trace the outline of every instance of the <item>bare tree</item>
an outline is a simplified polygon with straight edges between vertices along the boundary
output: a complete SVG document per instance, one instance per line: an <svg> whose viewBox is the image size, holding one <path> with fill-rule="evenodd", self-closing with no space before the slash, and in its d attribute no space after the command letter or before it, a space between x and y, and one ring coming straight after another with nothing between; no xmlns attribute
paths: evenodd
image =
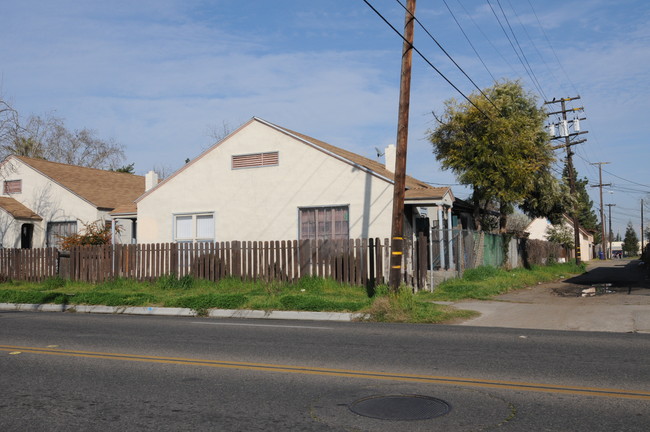
<svg viewBox="0 0 650 432"><path fill-rule="evenodd" d="M9 142L13 141L16 134L19 122L18 121L18 114L9 103L4 100L0 97L0 147L0 151L4 151L4 146Z"/></svg>
<svg viewBox="0 0 650 432"><path fill-rule="evenodd" d="M71 131L65 127L64 120L59 117L30 115L22 125L19 115L8 103L0 99L0 155L2 159L12 154L45 159L51 161L102 169L117 169L125 159L123 146L111 140L106 140L98 138L95 131L86 128Z"/></svg>
<svg viewBox="0 0 650 432"><path fill-rule="evenodd" d="M221 125L221 127L213 125L209 127L209 135L215 142L219 142L229 135L233 130L232 126L228 122L224 120Z"/></svg>
<svg viewBox="0 0 650 432"><path fill-rule="evenodd" d="M153 170L158 176L158 178L161 182L164 178L165 179L175 172L173 168L171 166L167 165L154 165Z"/></svg>

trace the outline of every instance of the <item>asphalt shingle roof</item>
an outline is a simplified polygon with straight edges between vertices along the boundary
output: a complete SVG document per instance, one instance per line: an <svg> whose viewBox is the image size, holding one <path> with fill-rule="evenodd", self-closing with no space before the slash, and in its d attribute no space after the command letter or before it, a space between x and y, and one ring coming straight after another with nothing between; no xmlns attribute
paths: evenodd
<svg viewBox="0 0 650 432"><path fill-rule="evenodd" d="M19 202L13 198L9 197L0 197L0 208L2 208L16 219L23 219L39 221L43 219L30 209Z"/></svg>
<svg viewBox="0 0 650 432"><path fill-rule="evenodd" d="M28 165L62 186L89 202L98 208L111 209L131 203L145 191L145 177L126 173L114 172L54 162L22 156L12 156Z"/></svg>
<svg viewBox="0 0 650 432"><path fill-rule="evenodd" d="M276 128L311 143L352 162L368 169L390 180L394 181L394 173L386 168L382 163L340 148L325 142L289 129L276 125L272 125ZM407 175L405 179L405 185L407 189L405 193L405 198L410 199L442 198L447 192L451 192L449 187L433 187L412 177Z"/></svg>

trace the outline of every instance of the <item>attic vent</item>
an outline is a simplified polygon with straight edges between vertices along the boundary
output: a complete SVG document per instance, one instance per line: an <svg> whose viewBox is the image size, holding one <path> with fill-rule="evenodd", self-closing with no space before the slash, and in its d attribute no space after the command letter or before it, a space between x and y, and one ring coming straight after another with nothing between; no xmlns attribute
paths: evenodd
<svg viewBox="0 0 650 432"><path fill-rule="evenodd" d="M254 167L275 166L279 165L279 152L275 152L257 153L253 154L239 155L232 155L232 169L250 168Z"/></svg>
<svg viewBox="0 0 650 432"><path fill-rule="evenodd" d="M22 181L20 180L10 180L8 181L4 181L3 193L5 194L20 193L22 192Z"/></svg>

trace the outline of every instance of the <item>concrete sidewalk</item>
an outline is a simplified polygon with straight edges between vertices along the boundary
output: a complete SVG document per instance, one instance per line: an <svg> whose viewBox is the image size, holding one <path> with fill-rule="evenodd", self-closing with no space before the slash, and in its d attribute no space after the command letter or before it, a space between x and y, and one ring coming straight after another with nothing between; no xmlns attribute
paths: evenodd
<svg viewBox="0 0 650 432"><path fill-rule="evenodd" d="M650 333L650 302L649 273L636 261L598 261L590 263L585 274L560 282L539 285L498 296L490 301L467 301L448 303L457 308L478 311L482 316L462 322L458 325L475 326L559 330ZM581 290L593 286L597 286L607 281L613 282L612 287L601 289L600 294L592 297L580 297Z"/></svg>
<svg viewBox="0 0 650 432"><path fill-rule="evenodd" d="M609 295L620 297L625 296L627 302L620 304L602 304L592 298L586 298L564 299L563 304L551 303L553 304L527 303L509 300L491 301L471 301L455 303L452 305L457 308L478 311L482 315L458 324L468 326L500 327L530 329L618 332L631 332L650 333L650 289L643 293L626 295L618 293Z"/></svg>

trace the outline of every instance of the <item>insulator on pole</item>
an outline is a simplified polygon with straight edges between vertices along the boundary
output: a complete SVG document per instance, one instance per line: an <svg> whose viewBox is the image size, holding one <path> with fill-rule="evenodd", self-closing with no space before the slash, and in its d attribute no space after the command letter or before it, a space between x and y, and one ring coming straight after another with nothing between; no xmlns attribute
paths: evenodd
<svg viewBox="0 0 650 432"><path fill-rule="evenodd" d="M567 137L569 134L568 121L566 120L562 120L559 126L560 132L560 136L565 137Z"/></svg>
<svg viewBox="0 0 650 432"><path fill-rule="evenodd" d="M555 125L556 124L552 123L548 125L548 132L551 137L555 137L556 136Z"/></svg>

